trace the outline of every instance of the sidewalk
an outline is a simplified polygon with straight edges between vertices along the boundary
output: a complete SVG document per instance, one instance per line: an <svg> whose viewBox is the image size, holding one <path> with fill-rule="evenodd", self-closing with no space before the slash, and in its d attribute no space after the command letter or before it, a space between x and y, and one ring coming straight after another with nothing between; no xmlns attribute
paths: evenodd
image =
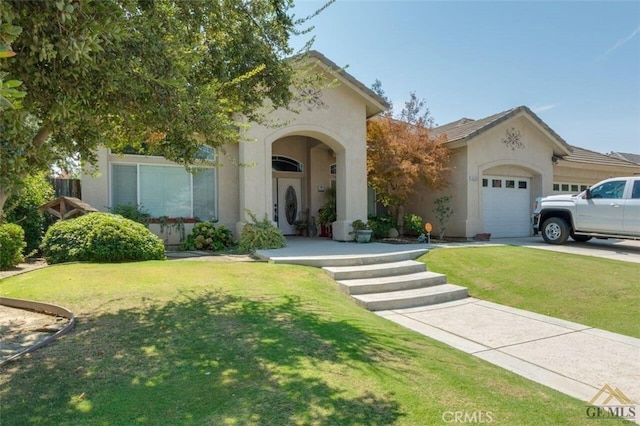
<svg viewBox="0 0 640 426"><path fill-rule="evenodd" d="M594 404L601 405L609 395L596 398L601 389L606 385L619 390L637 404L640 399L640 339L630 337L530 312L472 298L419 308L377 312L380 316L527 378L579 399L587 403L595 399ZM614 400L609 403L619 405L618 401ZM640 417L636 417L636 423L640 422Z"/></svg>

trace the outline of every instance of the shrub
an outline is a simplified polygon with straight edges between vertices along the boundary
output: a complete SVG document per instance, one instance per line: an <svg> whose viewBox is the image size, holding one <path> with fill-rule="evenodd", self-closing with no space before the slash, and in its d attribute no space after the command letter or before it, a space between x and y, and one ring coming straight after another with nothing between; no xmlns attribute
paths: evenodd
<svg viewBox="0 0 640 426"><path fill-rule="evenodd" d="M22 251L26 245L24 230L19 225L10 223L6 224L0 225L0 270L8 269L24 261Z"/></svg>
<svg viewBox="0 0 640 426"><path fill-rule="evenodd" d="M215 227L213 223L209 222L199 222L194 225L194 227L187 237L182 247L187 250L197 250L220 251L227 249L233 245L233 237L232 233L229 229L222 225Z"/></svg>
<svg viewBox="0 0 640 426"><path fill-rule="evenodd" d="M415 214L406 214L403 218L404 230L406 235L411 235L415 236L420 235L423 231L423 222L422 217Z"/></svg>
<svg viewBox="0 0 640 426"><path fill-rule="evenodd" d="M111 213L120 215L126 218L142 224L147 225L151 216L149 212L140 205L130 204L118 204L112 208L109 209Z"/></svg>
<svg viewBox="0 0 640 426"><path fill-rule="evenodd" d="M373 216L374 215L368 217L368 223L373 232L372 234L374 239L381 239L389 237L389 232L392 228L396 228L393 222L393 217L390 215L385 215Z"/></svg>
<svg viewBox="0 0 640 426"><path fill-rule="evenodd" d="M44 213L38 210L39 206L51 200L54 196L55 192L51 184L48 182L44 173L28 176L24 181L24 185L21 190L8 198L5 205L6 222L19 224L24 229L24 238L26 242L24 252L25 256L37 250L41 242L47 226L47 221Z"/></svg>
<svg viewBox="0 0 640 426"><path fill-rule="evenodd" d="M439 224L440 230L439 235L439 239L442 240L444 236L445 232L447 228L447 224L450 218L454 214L454 210L449 206L453 195L448 195L440 197L434 201L435 206L433 211L436 215Z"/></svg>
<svg viewBox="0 0 640 426"><path fill-rule="evenodd" d="M50 227L45 236L41 247L45 258L49 264L75 261L110 262L154 260L160 260L165 259L165 249L161 239L154 235L143 225L121 216L108 213L93 213L73 219L58 221Z"/></svg>
<svg viewBox="0 0 640 426"><path fill-rule="evenodd" d="M264 220L258 221L254 213L247 212L254 223L246 223L241 233L239 244L239 251L247 253L252 253L259 249L272 249L281 248L286 246L286 239L280 230L272 224L265 212Z"/></svg>

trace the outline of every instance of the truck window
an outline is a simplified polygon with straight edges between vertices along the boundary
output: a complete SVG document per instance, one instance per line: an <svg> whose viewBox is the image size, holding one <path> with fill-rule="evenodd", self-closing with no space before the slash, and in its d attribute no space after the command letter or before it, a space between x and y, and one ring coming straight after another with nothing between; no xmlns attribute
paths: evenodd
<svg viewBox="0 0 640 426"><path fill-rule="evenodd" d="M636 180L635 182L634 180L634 185L633 187L631 199L640 199L640 180Z"/></svg>
<svg viewBox="0 0 640 426"><path fill-rule="evenodd" d="M622 180L620 181L612 181L606 182L591 189L591 198L618 199L622 198L624 191L626 180Z"/></svg>

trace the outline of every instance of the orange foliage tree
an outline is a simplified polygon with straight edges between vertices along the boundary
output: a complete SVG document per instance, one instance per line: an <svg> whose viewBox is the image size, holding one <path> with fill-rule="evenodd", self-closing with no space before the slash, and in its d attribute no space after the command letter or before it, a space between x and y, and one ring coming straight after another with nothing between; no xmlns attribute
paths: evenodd
<svg viewBox="0 0 640 426"><path fill-rule="evenodd" d="M394 118L392 111L379 117L369 120L367 124L367 164L368 184L376 191L378 200L389 209L400 232L402 232L403 224L404 208L419 182L432 189L441 189L447 186L447 177L450 171L450 150L443 145L447 137L430 138L430 133L433 123L429 110L425 108L425 101L416 99L415 93L411 93L399 118Z"/></svg>

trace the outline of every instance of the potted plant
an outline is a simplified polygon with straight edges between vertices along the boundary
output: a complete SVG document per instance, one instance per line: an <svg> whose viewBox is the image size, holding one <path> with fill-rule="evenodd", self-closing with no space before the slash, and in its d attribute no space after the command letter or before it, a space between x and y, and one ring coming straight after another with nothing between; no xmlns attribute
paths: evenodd
<svg viewBox="0 0 640 426"><path fill-rule="evenodd" d="M306 220L296 220L294 223L294 227L295 227L298 234L298 235L303 236L307 236L308 232L308 228L309 226Z"/></svg>
<svg viewBox="0 0 640 426"><path fill-rule="evenodd" d="M371 241L372 233L373 232L370 227L368 223L359 219L352 222L353 233L355 233L355 240L359 243L366 243Z"/></svg>
<svg viewBox="0 0 640 426"><path fill-rule="evenodd" d="M318 217L321 227L320 237L331 237L332 233L331 224L337 220L336 193L335 188L329 187L326 192L326 200L324 205L319 209L318 213Z"/></svg>

